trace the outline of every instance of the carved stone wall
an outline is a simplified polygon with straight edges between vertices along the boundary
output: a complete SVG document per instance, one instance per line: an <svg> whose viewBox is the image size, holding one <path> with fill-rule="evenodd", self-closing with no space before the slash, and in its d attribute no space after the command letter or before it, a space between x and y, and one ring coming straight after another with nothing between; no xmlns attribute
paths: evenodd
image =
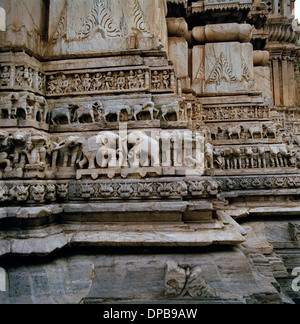
<svg viewBox="0 0 300 324"><path fill-rule="evenodd" d="M298 303L300 298L291 286L293 268L300 267L299 252L300 126L298 53L299 27L293 16L293 1L274 1L98 0L71 0L29 1L1 0L0 5L6 12L5 28L0 28L0 268L5 269L10 290L0 293L0 302L8 303L29 302L75 303L138 302L173 303ZM32 262L23 267L21 257L30 257Z"/></svg>

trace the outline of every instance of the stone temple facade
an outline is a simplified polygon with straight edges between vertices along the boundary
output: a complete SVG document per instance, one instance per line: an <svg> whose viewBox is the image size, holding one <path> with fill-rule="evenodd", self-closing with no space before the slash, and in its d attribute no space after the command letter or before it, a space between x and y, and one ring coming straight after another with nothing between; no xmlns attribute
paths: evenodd
<svg viewBox="0 0 300 324"><path fill-rule="evenodd" d="M195 303L299 303L300 240L300 118L299 27L293 16L295 0L0 0L0 269L0 303Z"/></svg>

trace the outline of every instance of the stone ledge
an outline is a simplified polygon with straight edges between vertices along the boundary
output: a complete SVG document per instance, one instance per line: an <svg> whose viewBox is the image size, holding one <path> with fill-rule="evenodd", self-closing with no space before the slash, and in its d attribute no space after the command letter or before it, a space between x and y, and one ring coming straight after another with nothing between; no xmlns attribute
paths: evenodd
<svg viewBox="0 0 300 324"><path fill-rule="evenodd" d="M144 230L140 225L135 228L127 231L121 226L118 231L116 227L111 231L107 225L106 230L102 230L100 225L89 226L87 230L82 227L78 227L81 229L72 228L72 225L64 224L66 225L56 225L48 228L30 231L22 231L22 236L15 235L12 240L9 230L1 236L0 243L0 256L10 255L19 255L26 256L30 255L45 256L57 250L67 247L81 246L90 247L128 246L143 247L199 247L212 245L216 244L221 245L236 245L245 242L243 236L236 231L230 226L224 226L220 228L196 230L187 226L183 226L182 230L172 231L172 225L169 229L153 226L152 231Z"/></svg>

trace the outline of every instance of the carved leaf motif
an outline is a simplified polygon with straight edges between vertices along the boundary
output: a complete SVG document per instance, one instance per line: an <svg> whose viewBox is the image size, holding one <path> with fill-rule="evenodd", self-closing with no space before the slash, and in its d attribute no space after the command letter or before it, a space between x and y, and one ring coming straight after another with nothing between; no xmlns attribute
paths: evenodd
<svg viewBox="0 0 300 324"><path fill-rule="evenodd" d="M104 32L108 37L123 37L122 33L117 26L108 10L103 3L102 0L95 0L94 6L89 16L85 20L82 29L79 33L79 37L82 39L89 37L93 31L97 28Z"/></svg>
<svg viewBox="0 0 300 324"><path fill-rule="evenodd" d="M192 298L212 298L216 297L216 293L214 289L209 285L208 285L203 277L201 267L197 266L192 268L187 265L180 266L174 261L167 262L165 277L165 293L166 297L172 298L177 297L184 297L188 296Z"/></svg>
<svg viewBox="0 0 300 324"><path fill-rule="evenodd" d="M144 33L149 34L150 34L148 25L145 20L145 16L143 11L138 0L134 0L134 10L133 8L134 21L136 28Z"/></svg>
<svg viewBox="0 0 300 324"><path fill-rule="evenodd" d="M244 58L242 58L242 79L245 79L247 83L248 82L253 82L254 80L250 73L250 71L246 63Z"/></svg>
<svg viewBox="0 0 300 324"><path fill-rule="evenodd" d="M66 31L65 26L66 26L65 23L66 25L66 20L65 13L61 18L58 25L53 37L53 40L56 40L64 36Z"/></svg>
<svg viewBox="0 0 300 324"><path fill-rule="evenodd" d="M213 288L212 288L208 285L203 277L202 273L201 268L200 266L197 266L190 270L190 271L189 275L187 279L186 287L182 294L182 296L188 295L193 298L200 298L198 297L207 298L211 298L216 297L216 294Z"/></svg>
<svg viewBox="0 0 300 324"><path fill-rule="evenodd" d="M221 53L219 59L218 59L215 67L211 73L209 79L208 78L208 83L215 83L218 85L220 84L222 80L229 82L229 81L233 82L237 81L237 79L233 72L231 64L229 63L225 57L224 53Z"/></svg>
<svg viewBox="0 0 300 324"><path fill-rule="evenodd" d="M175 262L173 261L168 261L166 266L165 281L165 295L170 298L173 297L178 297L184 289L186 281L186 271Z"/></svg>

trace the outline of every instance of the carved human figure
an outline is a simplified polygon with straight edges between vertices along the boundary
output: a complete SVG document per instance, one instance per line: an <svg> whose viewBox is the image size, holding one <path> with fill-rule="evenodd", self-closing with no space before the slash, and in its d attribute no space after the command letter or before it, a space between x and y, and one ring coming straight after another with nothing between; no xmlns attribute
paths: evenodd
<svg viewBox="0 0 300 324"><path fill-rule="evenodd" d="M4 66L2 71L0 75L0 86L9 86L10 82L10 68L8 66Z"/></svg>
<svg viewBox="0 0 300 324"><path fill-rule="evenodd" d="M100 73L96 73L96 74L93 79L93 89L94 91L98 91L102 89L101 88L103 84L102 80L103 78L102 74Z"/></svg>
<svg viewBox="0 0 300 324"><path fill-rule="evenodd" d="M168 72L169 71L163 71L162 78L162 82L165 89L168 89L170 86L170 82L169 80L170 76Z"/></svg>
<svg viewBox="0 0 300 324"><path fill-rule="evenodd" d="M112 72L108 72L105 78L105 89L107 90L111 90L113 88L114 84L114 78L112 74Z"/></svg>
<svg viewBox="0 0 300 324"><path fill-rule="evenodd" d="M89 74L85 74L85 77L83 78L82 87L83 85L83 90L87 92L90 91L92 83L92 80Z"/></svg>
<svg viewBox="0 0 300 324"><path fill-rule="evenodd" d="M43 90L44 92L44 85L45 79L44 75L40 72L38 72L37 75L37 89L42 92Z"/></svg>
<svg viewBox="0 0 300 324"><path fill-rule="evenodd" d="M58 83L58 88L60 92L61 93L65 93L69 92L70 85L70 81L68 80L66 75L64 73L61 77L61 79Z"/></svg>
<svg viewBox="0 0 300 324"><path fill-rule="evenodd" d="M161 78L158 72L158 71L155 70L153 73L152 78L152 84L154 89L160 89L161 85Z"/></svg>
<svg viewBox="0 0 300 324"><path fill-rule="evenodd" d="M139 89L140 88L144 88L145 86L145 75L142 70L138 70L137 75L137 80Z"/></svg>
<svg viewBox="0 0 300 324"><path fill-rule="evenodd" d="M24 80L24 69L26 69L22 66L18 68L17 67L15 80L18 86L23 86Z"/></svg>
<svg viewBox="0 0 300 324"><path fill-rule="evenodd" d="M23 77L27 85L32 88L33 84L33 72L32 68L28 67L30 68L25 67L23 75Z"/></svg>
<svg viewBox="0 0 300 324"><path fill-rule="evenodd" d="M79 75L80 74L75 74L73 79L72 82L71 90L76 92L80 92L82 89L83 84L81 79Z"/></svg>
<svg viewBox="0 0 300 324"><path fill-rule="evenodd" d="M52 94L57 93L58 91L58 83L54 75L50 75L49 80L47 84L47 88L49 93Z"/></svg>
<svg viewBox="0 0 300 324"><path fill-rule="evenodd" d="M130 70L129 75L127 77L128 85L129 89L133 89L137 88L138 81L137 78L132 70Z"/></svg>
<svg viewBox="0 0 300 324"><path fill-rule="evenodd" d="M124 90L126 87L126 79L125 75L123 71L122 70L119 74L119 76L117 78L117 89L120 90Z"/></svg>

